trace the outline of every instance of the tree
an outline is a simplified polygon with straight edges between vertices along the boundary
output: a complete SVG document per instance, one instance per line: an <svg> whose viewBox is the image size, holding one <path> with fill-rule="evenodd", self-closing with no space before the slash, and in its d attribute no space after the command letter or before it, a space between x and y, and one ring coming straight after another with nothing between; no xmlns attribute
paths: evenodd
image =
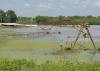
<svg viewBox="0 0 100 71"><path fill-rule="evenodd" d="M5 21L5 16L6 16L4 11L2 10L0 10L0 23L4 23Z"/></svg>
<svg viewBox="0 0 100 71"><path fill-rule="evenodd" d="M36 16L36 18L35 19L37 24L45 24L45 26L48 21L49 17L47 16Z"/></svg>
<svg viewBox="0 0 100 71"><path fill-rule="evenodd" d="M6 13L6 22L16 23L15 22L17 21L17 17L14 11L10 10L9 9Z"/></svg>

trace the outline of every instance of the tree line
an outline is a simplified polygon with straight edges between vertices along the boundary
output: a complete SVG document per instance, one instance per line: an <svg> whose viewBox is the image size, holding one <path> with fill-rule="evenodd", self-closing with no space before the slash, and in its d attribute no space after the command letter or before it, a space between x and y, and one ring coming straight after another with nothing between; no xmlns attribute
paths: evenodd
<svg viewBox="0 0 100 71"><path fill-rule="evenodd" d="M96 16L90 16L92 15L88 16L58 16L54 17L48 16L41 16L39 15L34 18L32 17L25 17L17 16L13 10L9 10L5 12L2 10L0 10L0 23L12 23L27 24L32 24L47 25L76 25L81 23L79 22L86 22L90 24L88 25L100 25L100 16L94 17Z"/></svg>
<svg viewBox="0 0 100 71"><path fill-rule="evenodd" d="M0 10L0 23L15 23L17 21L17 17L14 11L10 10L9 10L5 12L2 10Z"/></svg>
<svg viewBox="0 0 100 71"><path fill-rule="evenodd" d="M37 23L38 24L42 24L49 25L47 24L52 25L78 25L82 22L85 22L89 24L90 25L100 25L100 16L96 17L92 16L59 16L55 17L43 16L37 16L36 15L35 20Z"/></svg>

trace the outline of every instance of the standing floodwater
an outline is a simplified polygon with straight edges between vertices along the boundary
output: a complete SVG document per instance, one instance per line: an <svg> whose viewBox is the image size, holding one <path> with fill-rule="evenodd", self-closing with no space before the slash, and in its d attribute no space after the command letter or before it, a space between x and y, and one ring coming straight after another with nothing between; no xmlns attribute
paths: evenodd
<svg viewBox="0 0 100 71"><path fill-rule="evenodd" d="M45 28L40 26L36 26L38 27L16 27L18 28L10 27L0 27L0 58L4 58L17 59L25 58L26 59L33 59L39 61L52 60L56 60L56 59L60 60L60 59L76 61L99 61L100 57L100 53L99 51L89 50L91 51L79 50L65 51L61 51L59 45L65 43L63 42L68 42L75 41L76 35L77 37L78 30L74 28L70 27L64 27L54 26L50 29L47 25ZM94 42L96 42L96 43L99 48L100 36L100 26L96 25L91 25L93 26L90 26L89 30L93 38ZM81 36L83 35L81 35L78 41L87 42L91 40L87 39L89 38L85 39ZM80 45L81 47L81 44Z"/></svg>
<svg viewBox="0 0 100 71"><path fill-rule="evenodd" d="M40 26L36 26L38 27L25 27L13 28L9 27L11 28L5 28L7 27L0 28L1 35L0 33L0 35L3 36L10 36L22 39L42 39L46 40L44 39L49 40L60 40L64 41L69 40L70 41L74 41L79 30L76 29L72 27L55 27L55 26L50 29L49 30L48 25L46 29L40 28ZM93 36L93 40L96 41L98 41L99 43L100 37L100 33L99 29L100 31L100 26L98 25L92 25L89 29L92 36ZM80 38L80 41L84 41L84 40L83 38ZM85 40L85 41L89 41L87 40Z"/></svg>

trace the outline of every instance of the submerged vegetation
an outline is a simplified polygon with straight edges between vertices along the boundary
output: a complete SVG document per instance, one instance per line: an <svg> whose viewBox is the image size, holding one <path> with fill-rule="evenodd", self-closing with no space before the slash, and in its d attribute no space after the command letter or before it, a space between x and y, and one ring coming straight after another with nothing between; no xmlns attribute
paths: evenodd
<svg viewBox="0 0 100 71"><path fill-rule="evenodd" d="M56 55L58 54L53 54L53 53L49 51L52 49L56 49L55 50L54 52L56 52L57 51L59 46L58 47L59 43L57 42L53 42L55 41L50 42L49 40L49 42L45 41L44 43L44 41L28 40L11 40L5 44L2 45L2 47L0 47L0 71L100 71L100 62L89 62L91 63L83 62L77 62L76 60L72 62L66 61L68 59L63 60L63 55L60 54ZM70 56L66 54L67 57L65 58L69 57L70 60L71 58L71 56L75 59L72 60L76 59L80 60L85 58L92 57L91 54L89 57L89 54L85 55L78 55L78 53L73 53L72 55L70 53ZM39 59L40 62L35 62L39 60L36 59ZM7 59L2 59L5 58Z"/></svg>

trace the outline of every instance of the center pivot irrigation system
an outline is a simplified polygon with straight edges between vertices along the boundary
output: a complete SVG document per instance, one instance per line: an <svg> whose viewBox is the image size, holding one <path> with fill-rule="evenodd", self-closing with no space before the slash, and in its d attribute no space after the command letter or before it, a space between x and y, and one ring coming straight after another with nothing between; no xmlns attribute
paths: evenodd
<svg viewBox="0 0 100 71"><path fill-rule="evenodd" d="M89 27L87 23L85 24L86 23L81 23L79 31L73 45L72 44L71 48L74 48L82 32L83 33L84 33L83 35L83 36L85 39L88 35L93 45L94 49L96 49L96 47L91 35L89 30L88 27ZM85 34L84 32L83 30L87 31L86 32Z"/></svg>
<svg viewBox="0 0 100 71"><path fill-rule="evenodd" d="M80 23L80 25L72 25L72 27L78 31L78 35L77 33L75 40L73 41L73 45L71 42L71 46L67 48L65 45L64 47L62 43L60 46L62 49L62 47L68 50L75 48L76 44L80 45L82 47L85 45L78 44L78 39L79 39L81 34L82 34L84 39L86 38L90 38L89 39L92 44L94 49L96 49L96 47L90 32L88 28L91 27L87 24L89 23ZM67 44L69 41L66 42L66 43ZM78 30L78 28L79 28L79 29ZM68 37L68 39L69 39L69 38Z"/></svg>
<svg viewBox="0 0 100 71"><path fill-rule="evenodd" d="M91 34L88 28L89 28L89 27L88 23L87 23L84 22L80 23L80 25L72 25L73 28L79 31L76 37L74 42L73 43L72 45L71 43L71 49L75 48L76 45L78 41L78 38L79 40L81 33L85 39L86 38L88 37L93 45L94 49L96 49L96 47L91 35ZM51 28L54 26L51 26L50 28L49 26L49 30L51 30ZM63 45L63 44L61 44L60 46L62 49ZM48 29L46 28L47 29L39 27L42 29L46 29L44 30ZM78 27L80 29L77 29ZM60 31L59 35L61 33ZM77 28L75 27L77 26ZM70 49L69 47L68 49ZM67 42L68 42L68 41L67 40ZM65 46L64 47L65 49Z"/></svg>

